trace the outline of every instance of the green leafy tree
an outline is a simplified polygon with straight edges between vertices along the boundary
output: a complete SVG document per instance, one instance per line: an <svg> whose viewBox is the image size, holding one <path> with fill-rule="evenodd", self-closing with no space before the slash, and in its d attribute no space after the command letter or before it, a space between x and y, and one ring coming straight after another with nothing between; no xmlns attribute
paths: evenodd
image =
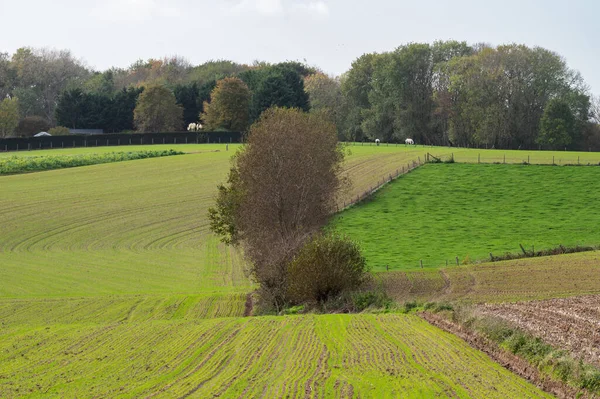
<svg viewBox="0 0 600 399"><path fill-rule="evenodd" d="M91 93L103 95L107 97L111 97L115 94L114 70L109 70L104 72L96 72L83 84L83 88L87 93Z"/></svg>
<svg viewBox="0 0 600 399"><path fill-rule="evenodd" d="M56 113L56 120L59 125L82 129L102 129L109 130L111 119L115 116L111 113L112 107L112 99L104 94L86 93L79 89L72 89L64 92L59 98L55 113Z"/></svg>
<svg viewBox="0 0 600 399"><path fill-rule="evenodd" d="M112 99L110 116L108 129L113 132L129 131L134 130L134 111L140 94L144 91L144 87L130 87L126 89L123 89L116 93Z"/></svg>
<svg viewBox="0 0 600 399"><path fill-rule="evenodd" d="M183 108L177 104L176 99L172 91L163 86L152 86L145 89L139 96L136 107L134 111L134 123L138 131L147 132L164 132L181 130L183 126Z"/></svg>
<svg viewBox="0 0 600 399"><path fill-rule="evenodd" d="M211 102L204 104L204 113L200 116L205 125L205 129L209 131L223 129L231 131L238 131L242 132L247 129L249 120L249 107L251 95L247 85L241 80L237 78L226 78L217 82L215 89L211 92Z"/></svg>
<svg viewBox="0 0 600 399"><path fill-rule="evenodd" d="M347 125L343 127L344 131L343 135L352 140L361 140L365 137L365 133L363 129L363 122L367 113L371 108L370 96L372 92L373 76L376 59L382 56L371 53L363 55L353 62L350 70L341 78L341 86L342 94L347 105L347 116L346 114Z"/></svg>
<svg viewBox="0 0 600 399"><path fill-rule="evenodd" d="M54 50L43 48L39 49L27 48L20 48L13 54L10 67L14 70L15 84L21 91L12 93L19 98L22 103L21 111L23 116L38 115L45 117L50 123L54 123L55 111L58 97L67 88L80 87L90 74L89 70L67 50Z"/></svg>
<svg viewBox="0 0 600 399"><path fill-rule="evenodd" d="M13 135L19 123L20 118L19 109L19 103L17 98L6 98L0 102L0 137L4 138L9 137Z"/></svg>
<svg viewBox="0 0 600 399"><path fill-rule="evenodd" d="M560 149L566 147L571 143L576 121L574 116L567 102L561 99L553 99L548 102L541 120L539 136L536 142L551 149Z"/></svg>
<svg viewBox="0 0 600 399"><path fill-rule="evenodd" d="M177 101L177 103L183 107L183 112L184 126L194 122L197 122L201 107L199 99L199 88L196 82L190 84L178 85L174 87L173 91Z"/></svg>
<svg viewBox="0 0 600 399"><path fill-rule="evenodd" d="M291 108L297 108L307 112L310 108L308 95L305 90L303 76L297 71L297 66L284 63L271 66L263 67L263 68L241 74L240 78L246 82L253 94L252 96L250 116L252 121L257 119L263 111L273 106Z"/></svg>

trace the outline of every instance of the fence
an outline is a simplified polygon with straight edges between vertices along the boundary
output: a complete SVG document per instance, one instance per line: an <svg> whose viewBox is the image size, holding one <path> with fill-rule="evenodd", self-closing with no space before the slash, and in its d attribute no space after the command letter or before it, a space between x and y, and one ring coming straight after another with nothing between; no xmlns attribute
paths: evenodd
<svg viewBox="0 0 600 399"><path fill-rule="evenodd" d="M216 143L241 143L243 138L241 132L176 132L174 133L149 133L115 134L81 135L55 136L20 138L12 138L0 139L0 151L15 151L45 149L62 148L87 147L135 145L169 144Z"/></svg>
<svg viewBox="0 0 600 399"><path fill-rule="evenodd" d="M440 163L445 162L475 163L482 164L502 164L545 165L575 166L576 165L600 165L600 153L583 153L569 152L563 153L559 151L536 151L532 152L508 151L504 153L496 150L495 154L483 153L472 151L460 151L456 153L434 154L426 153L426 162Z"/></svg>
<svg viewBox="0 0 600 399"><path fill-rule="evenodd" d="M338 212L350 207L358 203L367 199L380 189L380 188L396 179L400 176L406 174L411 171L424 164L419 156L418 159L407 163L406 166L402 166L396 169L395 173L391 173L383 177L380 181L379 178L376 185L372 186L367 190L353 198L348 201L344 199L341 209L338 203L337 210Z"/></svg>

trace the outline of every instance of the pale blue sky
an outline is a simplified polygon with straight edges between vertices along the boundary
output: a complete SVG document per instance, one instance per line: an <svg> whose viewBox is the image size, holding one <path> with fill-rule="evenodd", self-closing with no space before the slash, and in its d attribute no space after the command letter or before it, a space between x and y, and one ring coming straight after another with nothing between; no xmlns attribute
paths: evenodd
<svg viewBox="0 0 600 399"><path fill-rule="evenodd" d="M112 66L127 66L136 60L178 54L195 64L211 59L227 59L249 63L256 59L274 62L285 60L304 60L332 74L340 74L347 70L354 59L366 52L391 50L405 42L431 42L437 39L465 40L470 43L486 42L494 45L513 42L548 48L564 56L571 67L580 71L594 94L600 94L600 2L592 0L550 1L535 0L477 1L473 0L429 1L373 0L369 1L339 0L57 0L0 0L1 31L0 36L0 51L12 52L20 46L67 48L94 68L103 69Z"/></svg>

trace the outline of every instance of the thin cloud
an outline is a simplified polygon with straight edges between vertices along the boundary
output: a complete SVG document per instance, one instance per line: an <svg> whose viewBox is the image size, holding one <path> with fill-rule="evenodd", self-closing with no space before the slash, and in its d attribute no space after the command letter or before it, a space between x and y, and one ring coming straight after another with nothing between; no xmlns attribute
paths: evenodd
<svg viewBox="0 0 600 399"><path fill-rule="evenodd" d="M324 1L320 0L238 0L233 2L229 9L235 13L243 14L253 12L266 16L278 16L290 13L295 13L299 12L320 17L324 17L329 15L329 7Z"/></svg>
<svg viewBox="0 0 600 399"><path fill-rule="evenodd" d="M182 12L170 2L167 0L111 0L102 2L92 10L92 14L96 17L105 21L118 22L139 22L149 20L158 17L176 18L182 16Z"/></svg>
<svg viewBox="0 0 600 399"><path fill-rule="evenodd" d="M324 17L329 16L329 8L324 1L311 1L307 3L295 3L294 6L298 10L307 12L313 15Z"/></svg>

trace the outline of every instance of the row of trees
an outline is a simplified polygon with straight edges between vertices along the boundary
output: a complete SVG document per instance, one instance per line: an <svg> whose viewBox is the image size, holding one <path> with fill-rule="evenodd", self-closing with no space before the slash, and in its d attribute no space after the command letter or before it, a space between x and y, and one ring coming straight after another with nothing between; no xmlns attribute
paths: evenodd
<svg viewBox="0 0 600 399"><path fill-rule="evenodd" d="M365 54L354 62L351 69L342 79L341 87L347 121L344 134L351 139L378 138L385 140L399 140L410 137L420 143L505 148L536 148L541 145L556 148L571 146L575 148L586 148L597 131L590 123L591 113L590 96L581 76L568 68L565 61L557 54L539 47L531 48L521 45L505 45L494 48L483 45L470 46L463 42L449 41L430 44L413 43L402 46L391 52L379 54ZM564 124L564 129L549 129L541 123L543 116L546 120L555 119L554 124Z"/></svg>
<svg viewBox="0 0 600 399"><path fill-rule="evenodd" d="M26 48L17 50L12 56L0 53L0 98L18 99L19 120L34 116L44 118L49 126L62 125L73 128L98 128L110 132L139 129L134 123L134 110L143 88L162 87L171 91L184 114L172 128L178 130L200 119L212 130L245 130L266 109L273 105L292 107L324 115L336 125L339 138L345 140L368 140L401 141L410 136L419 143L504 148L536 148L540 146L556 148L600 149L600 135L597 124L599 105L591 97L580 75L569 68L560 56L543 48L518 45L489 46L447 41L430 44L414 43L404 45L391 52L365 54L354 61L350 70L338 78L329 77L318 70L296 62L244 65L226 61L211 61L195 67L179 57L139 61L124 69L115 68L102 72L93 72L68 52ZM14 123L8 117L0 133L8 136ZM24 134L17 125L11 133Z"/></svg>

